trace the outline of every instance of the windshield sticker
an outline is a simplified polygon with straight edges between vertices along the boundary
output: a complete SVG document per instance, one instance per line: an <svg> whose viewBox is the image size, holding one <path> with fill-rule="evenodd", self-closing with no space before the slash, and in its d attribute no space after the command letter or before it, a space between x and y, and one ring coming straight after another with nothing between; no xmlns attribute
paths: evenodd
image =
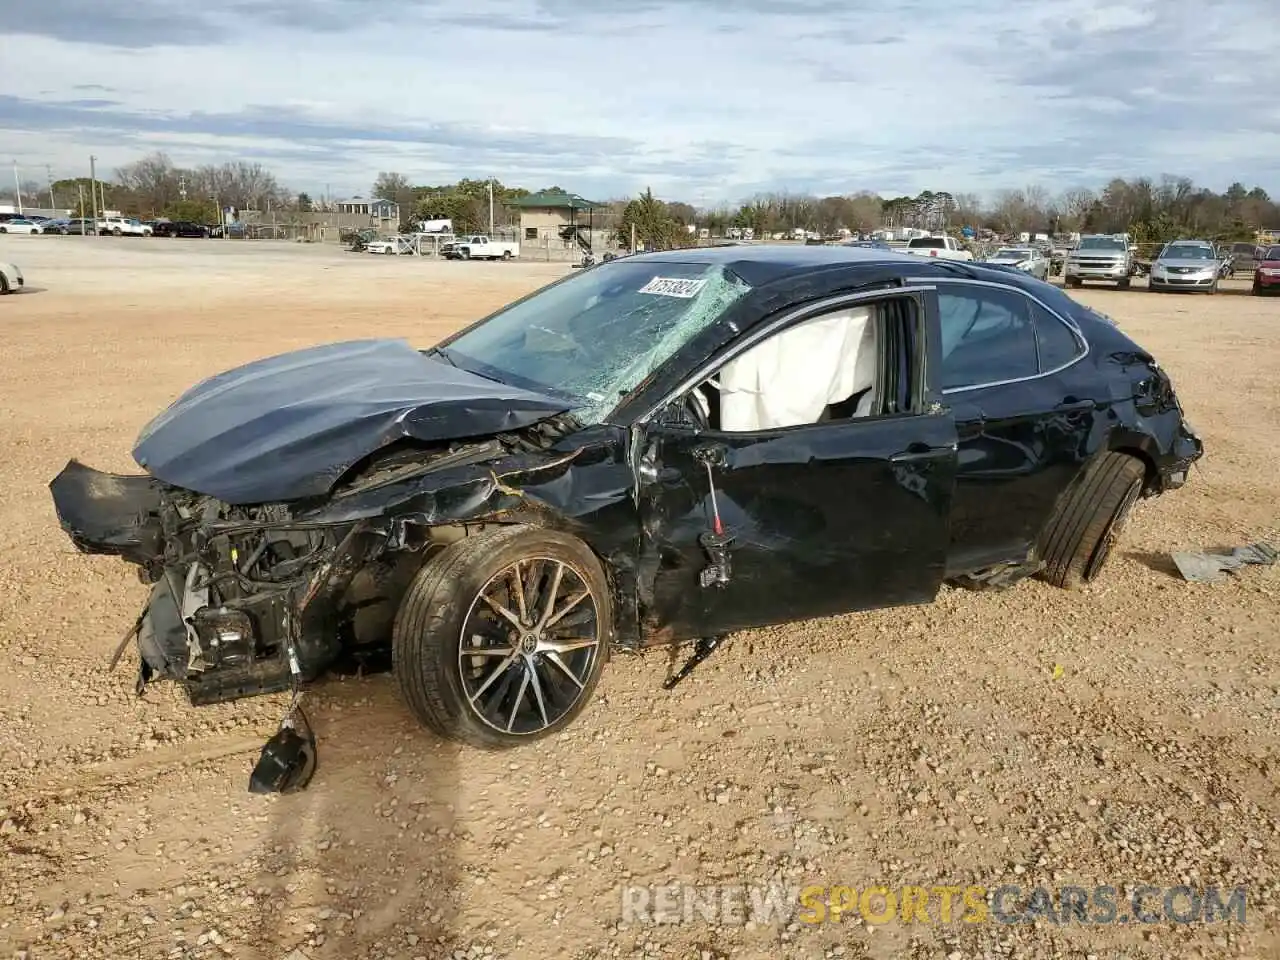
<svg viewBox="0 0 1280 960"><path fill-rule="evenodd" d="M690 279L655 277L639 290L640 293L681 298L694 298L707 283L707 279Z"/></svg>

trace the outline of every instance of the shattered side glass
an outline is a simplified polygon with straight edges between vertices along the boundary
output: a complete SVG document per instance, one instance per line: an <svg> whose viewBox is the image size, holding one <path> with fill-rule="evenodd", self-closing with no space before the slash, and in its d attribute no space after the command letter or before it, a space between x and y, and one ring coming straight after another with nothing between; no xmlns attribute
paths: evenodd
<svg viewBox="0 0 1280 960"><path fill-rule="evenodd" d="M451 361L492 378L568 396L574 401L574 414L585 424L598 423L630 392L690 340L718 320L751 287L723 266L696 263L622 261L604 264L548 287L498 313L446 345L445 354Z"/></svg>

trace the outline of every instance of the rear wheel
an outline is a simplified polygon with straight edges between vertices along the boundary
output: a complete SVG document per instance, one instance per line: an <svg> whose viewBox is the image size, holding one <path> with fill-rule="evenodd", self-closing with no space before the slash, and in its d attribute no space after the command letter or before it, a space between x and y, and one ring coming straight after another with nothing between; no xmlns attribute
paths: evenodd
<svg viewBox="0 0 1280 960"><path fill-rule="evenodd" d="M1117 285L1117 289L1124 290L1130 289L1131 285L1131 278L1126 277L1118 281Z"/></svg>
<svg viewBox="0 0 1280 960"><path fill-rule="evenodd" d="M1075 277L1069 277L1069 276L1064 279L1065 286L1069 288L1077 288L1081 287L1082 283L1080 279Z"/></svg>
<svg viewBox="0 0 1280 960"><path fill-rule="evenodd" d="M1145 466L1138 458L1108 450L1101 454L1087 469L1085 476L1060 505L1043 538L1046 567L1039 575L1048 582L1063 589L1072 589L1094 580L1105 564L1134 504L1140 496L1145 476Z"/></svg>
<svg viewBox="0 0 1280 960"><path fill-rule="evenodd" d="M0 295L8 294L10 291L9 285L7 279L3 273L0 273Z"/></svg>
<svg viewBox="0 0 1280 960"><path fill-rule="evenodd" d="M118 227L111 229L112 235L118 237L122 236L122 230Z"/></svg>
<svg viewBox="0 0 1280 960"><path fill-rule="evenodd" d="M438 733L481 747L506 748L543 737L567 726L587 704L603 670L613 629L611 599L605 573L592 551L578 539L560 532L513 525L467 537L447 547L418 572L402 600L393 629L393 662L402 695L419 720Z"/></svg>

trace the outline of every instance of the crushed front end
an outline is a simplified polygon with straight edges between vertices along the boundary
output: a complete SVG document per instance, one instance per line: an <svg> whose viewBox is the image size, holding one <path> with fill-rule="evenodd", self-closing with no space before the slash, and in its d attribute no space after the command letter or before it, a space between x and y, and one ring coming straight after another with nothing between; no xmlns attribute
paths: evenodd
<svg viewBox="0 0 1280 960"><path fill-rule="evenodd" d="M193 704L205 704L287 689L317 677L340 653L338 604L356 572L385 544L384 526L364 519L335 525L295 521L287 505L235 506L143 476L116 476L73 461L49 484L59 519L76 546L85 553L117 555L134 564L152 591L134 627L140 653L139 691L152 678L171 678L183 684Z"/></svg>

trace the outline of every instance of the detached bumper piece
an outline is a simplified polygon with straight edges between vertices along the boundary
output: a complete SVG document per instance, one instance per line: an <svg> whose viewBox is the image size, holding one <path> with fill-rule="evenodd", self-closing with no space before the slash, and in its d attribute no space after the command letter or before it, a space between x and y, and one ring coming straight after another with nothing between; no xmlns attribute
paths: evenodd
<svg viewBox="0 0 1280 960"><path fill-rule="evenodd" d="M142 566L154 564L163 554L163 534L158 516L161 503L159 484L149 476L126 476L104 473L73 460L49 484L57 515L64 530L80 551L91 554L117 555Z"/></svg>

